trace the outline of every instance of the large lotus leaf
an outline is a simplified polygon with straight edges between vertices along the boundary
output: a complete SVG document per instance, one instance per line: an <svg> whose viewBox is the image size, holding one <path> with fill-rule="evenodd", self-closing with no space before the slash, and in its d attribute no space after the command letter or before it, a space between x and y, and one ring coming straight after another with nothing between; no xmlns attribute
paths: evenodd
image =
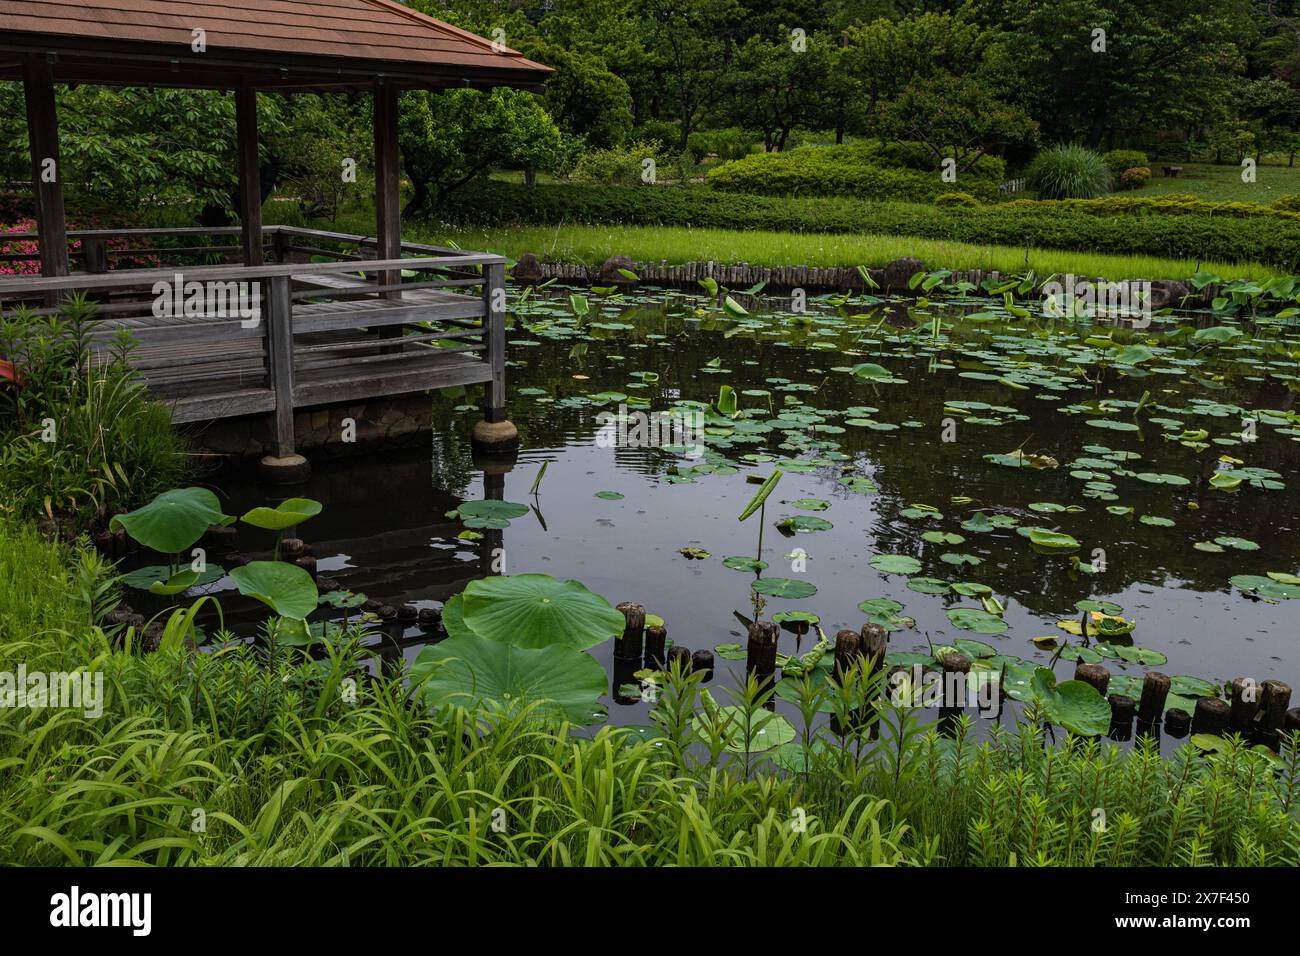
<svg viewBox="0 0 1300 956"><path fill-rule="evenodd" d="M762 578L753 582L751 587L754 592L770 597L775 597L791 599L801 599L811 597L817 593L817 587L809 582L784 578Z"/></svg>
<svg viewBox="0 0 1300 956"><path fill-rule="evenodd" d="M436 705L476 707L486 704L509 710L524 703L542 702L541 709L578 723L590 723L596 717L598 697L606 691L606 671L594 657L571 647L557 646L528 648L462 635L422 649L410 670L413 681L432 674L422 688L427 699Z"/></svg>
<svg viewBox="0 0 1300 956"><path fill-rule="evenodd" d="M784 716L760 709L753 712L750 718L750 731L746 742L744 707L734 706L716 707L718 725L725 724L725 749L731 753L761 752L783 745L795 739L796 730ZM706 733L705 720L698 716L693 719L694 730L703 737Z"/></svg>
<svg viewBox="0 0 1300 956"><path fill-rule="evenodd" d="M495 518L510 520L527 514L529 510L528 506L520 503L489 499L464 501L456 509L462 517Z"/></svg>
<svg viewBox="0 0 1300 956"><path fill-rule="evenodd" d="M464 595L462 593L453 596L445 602L442 611L441 623L451 638L463 636L476 637L473 631L469 629L464 620Z"/></svg>
<svg viewBox="0 0 1300 956"><path fill-rule="evenodd" d="M599 644L622 631L625 621L623 614L579 582L571 580L562 582L541 573L486 578L471 582L463 594L464 624L476 634L488 640L529 648L557 646L583 649Z"/></svg>
<svg viewBox="0 0 1300 956"><path fill-rule="evenodd" d="M950 609L946 613L953 625L961 629L987 634L995 634L1005 632L1008 628L1007 623L1000 617L981 609L959 607Z"/></svg>
<svg viewBox="0 0 1300 956"><path fill-rule="evenodd" d="M294 526L320 513L323 507L321 503L312 499L300 498L290 498L282 502L273 509L265 506L252 509L240 518L242 522L266 530L278 532Z"/></svg>
<svg viewBox="0 0 1300 956"><path fill-rule="evenodd" d="M1074 550L1080 548L1080 543L1070 535L1039 528L1030 528L1027 535L1032 545L1038 548L1050 550Z"/></svg>
<svg viewBox="0 0 1300 956"><path fill-rule="evenodd" d="M1040 703L1049 719L1054 723L1072 732L1084 735L1102 735L1108 731L1111 721L1111 707L1093 685L1077 680L1068 680L1058 684L1055 674L1048 668L1040 667L1035 670L1031 684L1031 692Z"/></svg>
<svg viewBox="0 0 1300 956"><path fill-rule="evenodd" d="M125 575L122 580L127 586L150 591L156 594L175 594L192 587L210 584L222 578L226 572L220 565L208 564L203 572L195 572L187 565L181 570L174 573L170 567L162 565L152 565L139 568Z"/></svg>
<svg viewBox="0 0 1300 956"><path fill-rule="evenodd" d="M1242 590L1258 594L1265 597L1277 599L1293 599L1300 598L1300 585L1282 582L1266 576L1242 574L1233 576L1230 580L1236 586Z"/></svg>
<svg viewBox="0 0 1300 956"><path fill-rule="evenodd" d="M869 562L872 567L884 573L895 573L909 575L913 575L921 569L921 562L911 556L888 554L877 554Z"/></svg>
<svg viewBox="0 0 1300 956"><path fill-rule="evenodd" d="M264 603L278 614L288 618L304 619L318 606L318 594L316 585L309 573L299 566L277 561L255 561L230 571L230 576L240 593Z"/></svg>
<svg viewBox="0 0 1300 956"><path fill-rule="evenodd" d="M211 525L229 525L236 518L224 514L214 493L204 488L192 487L164 492L148 504L134 511L113 517L110 523L110 530L123 529L137 542L156 551L174 555L187 549L197 541Z"/></svg>

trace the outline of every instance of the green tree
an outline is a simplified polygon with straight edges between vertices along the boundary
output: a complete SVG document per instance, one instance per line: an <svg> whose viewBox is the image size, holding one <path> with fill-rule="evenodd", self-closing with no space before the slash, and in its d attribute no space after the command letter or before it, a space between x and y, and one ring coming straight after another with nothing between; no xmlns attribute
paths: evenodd
<svg viewBox="0 0 1300 956"><path fill-rule="evenodd" d="M898 140L914 140L923 143L934 157L936 169L944 158L955 158L957 172L967 171L984 155L1012 146L1035 142L1038 124L1022 110L1001 101L971 76L938 75L915 81L890 103L882 119L882 132Z"/></svg>
<svg viewBox="0 0 1300 956"><path fill-rule="evenodd" d="M828 90L833 56L831 43L826 37L812 36L789 38L788 32L785 39L773 41L753 36L738 49L736 77L729 85L728 112L738 126L762 132L765 149L784 151L791 130L797 125L808 126L816 125L829 114L830 104Z"/></svg>
<svg viewBox="0 0 1300 956"><path fill-rule="evenodd" d="M445 201L452 192L499 165L552 169L561 155L561 133L534 94L508 88L497 88L490 91L454 90L439 92L418 91L405 93L401 100L399 132L401 155L415 191L406 211L426 211Z"/></svg>

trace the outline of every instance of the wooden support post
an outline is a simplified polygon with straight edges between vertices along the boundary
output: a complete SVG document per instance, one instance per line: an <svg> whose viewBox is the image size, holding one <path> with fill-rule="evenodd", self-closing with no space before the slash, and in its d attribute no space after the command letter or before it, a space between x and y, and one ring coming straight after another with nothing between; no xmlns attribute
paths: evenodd
<svg viewBox="0 0 1300 956"><path fill-rule="evenodd" d="M1144 723L1153 724L1159 720L1171 686L1171 679L1163 673L1153 671L1145 674L1138 712L1138 719Z"/></svg>
<svg viewBox="0 0 1300 956"><path fill-rule="evenodd" d="M658 625L650 625L645 628L644 637L644 660L646 667L662 670L665 666L667 632L665 627Z"/></svg>
<svg viewBox="0 0 1300 956"><path fill-rule="evenodd" d="M261 473L269 480L281 483L295 483L306 479L311 472L307 460L295 452L294 417L294 358L291 280L290 276L278 276L266 281L271 293L262 303L262 318L264 325L269 382L275 398L273 452L261 461Z"/></svg>
<svg viewBox="0 0 1300 956"><path fill-rule="evenodd" d="M967 705L968 678L972 665L971 658L959 653L947 653L942 659L941 664L943 671L942 700L941 712L947 710L959 711Z"/></svg>
<svg viewBox="0 0 1300 956"><path fill-rule="evenodd" d="M714 656L712 651L705 649L695 650L691 657L691 668L693 673L702 673L702 681L706 682L712 680L714 669Z"/></svg>
<svg viewBox="0 0 1300 956"><path fill-rule="evenodd" d="M1192 722L1192 732L1197 735L1202 733L1220 735L1227 729L1230 717L1230 707L1228 703L1217 698L1204 697L1197 700Z"/></svg>
<svg viewBox="0 0 1300 956"><path fill-rule="evenodd" d="M1177 708L1170 708L1165 713L1163 723L1165 732L1171 737L1179 739L1187 735L1192 717L1184 710Z"/></svg>
<svg viewBox="0 0 1300 956"><path fill-rule="evenodd" d="M1292 692L1290 686L1280 680L1265 680L1260 686L1260 722L1265 730L1275 733L1282 728Z"/></svg>
<svg viewBox="0 0 1300 956"><path fill-rule="evenodd" d="M754 675L761 689L765 689L774 683L777 649L780 631L779 626L773 622L755 621L749 625L748 634L746 670Z"/></svg>
<svg viewBox="0 0 1300 956"><path fill-rule="evenodd" d="M1111 707L1113 724L1132 725L1137 705L1137 701L1127 695L1113 694L1108 697Z"/></svg>
<svg viewBox="0 0 1300 956"><path fill-rule="evenodd" d="M835 640L833 673L837 681L843 681L843 675L851 671L853 667L858 666L862 659L861 640L859 633L850 629L845 629L838 632Z"/></svg>
<svg viewBox="0 0 1300 956"><path fill-rule="evenodd" d="M392 83L381 80L376 86L373 96L374 157L376 175L375 190L377 253L378 260L401 258L400 189L398 131L398 90ZM397 285L400 281L400 272L383 272L376 277L380 285ZM401 291L382 294L387 298L401 299Z"/></svg>
<svg viewBox="0 0 1300 956"><path fill-rule="evenodd" d="M881 670L887 650L888 632L883 626L869 622L863 625L860 634L864 673L875 674Z"/></svg>
<svg viewBox="0 0 1300 956"><path fill-rule="evenodd" d="M1099 664L1090 664L1079 661L1076 665L1074 679L1082 681L1091 685L1104 697L1106 696L1111 675L1107 668Z"/></svg>
<svg viewBox="0 0 1300 956"><path fill-rule="evenodd" d="M622 602L616 608L624 615L625 625L622 634L615 639L614 652L615 657L621 660L640 660L643 652L643 633L645 626L645 611L642 605L631 602Z"/></svg>
<svg viewBox="0 0 1300 956"><path fill-rule="evenodd" d="M51 64L46 60L33 58L23 63L23 77L33 185L37 203L37 220L42 276L65 276L69 274L68 252L63 191L63 171L60 161L58 124Z"/></svg>
<svg viewBox="0 0 1300 956"><path fill-rule="evenodd" d="M102 274L108 271L107 245L105 239L101 237L86 237L82 239L82 247L83 261L85 272L92 274Z"/></svg>
<svg viewBox="0 0 1300 956"><path fill-rule="evenodd" d="M1253 724L1260 707L1260 687L1252 677L1236 677L1231 681L1230 688L1231 699L1230 726L1233 731L1245 733Z"/></svg>
<svg viewBox="0 0 1300 956"><path fill-rule="evenodd" d="M249 266L262 266L265 262L262 240L262 213L256 89L245 82L236 91L237 145L239 180L239 206L243 263Z"/></svg>
<svg viewBox="0 0 1300 956"><path fill-rule="evenodd" d="M1300 707L1288 709L1285 715L1283 727L1284 733L1293 733L1300 732Z"/></svg>
<svg viewBox="0 0 1300 956"><path fill-rule="evenodd" d="M487 347L487 357L492 369L492 379L487 385L485 411L491 422L503 418L507 398L505 388L505 321L504 300L505 266L503 262L483 266L484 283L483 292L485 310L484 329Z"/></svg>
<svg viewBox="0 0 1300 956"><path fill-rule="evenodd" d="M692 658L691 651L686 647L675 644L668 649L665 667L668 672L672 671L675 665L683 675L690 674L692 669Z"/></svg>

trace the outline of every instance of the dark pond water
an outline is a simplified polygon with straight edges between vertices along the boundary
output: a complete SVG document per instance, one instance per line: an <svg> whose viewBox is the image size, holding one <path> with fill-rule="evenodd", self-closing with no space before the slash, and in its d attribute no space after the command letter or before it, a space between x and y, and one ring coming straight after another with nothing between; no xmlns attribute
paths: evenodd
<svg viewBox="0 0 1300 956"><path fill-rule="evenodd" d="M1080 620L1079 600L1112 601L1136 628L1117 640L1167 656L1161 671L1218 681L1240 675L1297 682L1298 601L1262 599L1231 583L1233 576L1300 573L1299 423L1292 417L1298 364L1270 342L1296 349L1294 332L1273 325L1225 344L1205 346L1157 337L1168 325L1147 328L1152 354L1134 365L1115 366L1088 335L1131 338L1113 327L1019 320L987 302L836 304L814 297L803 315L745 298L749 317L730 316L709 300L660 291L603 302L584 290L551 291L517 309L510 337L511 414L524 446L513 466L488 489L470 454L471 396L435 396L437 428L420 449L319 464L310 483L291 492L324 501L325 512L300 530L318 555L320 572L389 605L437 606L490 569L491 549L501 544L507 573L536 572L577 579L612 602L634 600L665 619L671 640L695 650L745 639L735 612L752 617L752 574L723 566L724 557L754 555L760 519L736 520L758 486L746 477L785 472L766 508L762 575L810 582L817 593L801 600L768 598L766 610L815 612L826 634L864 624L863 600L886 598L902 604L889 645L894 654L971 638L1024 661L1046 664L1053 653L1031 642L1045 635L1076 642L1057 622ZM662 410L679 401L714 402L724 384L737 392L742 425L710 436L705 456L689 460L662 448L600 447L596 416L632 399ZM496 536L468 542L447 512L486 493L537 507ZM980 607L979 597L937 592L959 581L986 585L1005 607L1005 630L992 634L955 627L948 610ZM274 498L276 491L233 475L217 477L233 512ZM413 660L428 635L413 626L375 637L390 658ZM1078 551L1041 553L1018 531L1034 526L1077 538ZM646 723L646 704L607 702L613 722ZM1043 470L985 459L1017 450L1056 461ZM824 519L828 529L782 535L780 519L802 515ZM892 381L866 381L847 370L867 361L886 368ZM1242 479L1236 491L1219 490L1210 481L1217 471ZM1110 659L1111 672L1142 677L1144 665ZM577 321L569 291L589 296L590 313ZM780 651L794 654L799 639L783 632ZM528 492L544 461L548 466L535 499ZM612 643L591 651L609 667ZM702 548L710 557L689 560L682 548ZM1061 660L1055 670L1065 680L1075 664ZM931 542L926 531L958 536Z"/></svg>

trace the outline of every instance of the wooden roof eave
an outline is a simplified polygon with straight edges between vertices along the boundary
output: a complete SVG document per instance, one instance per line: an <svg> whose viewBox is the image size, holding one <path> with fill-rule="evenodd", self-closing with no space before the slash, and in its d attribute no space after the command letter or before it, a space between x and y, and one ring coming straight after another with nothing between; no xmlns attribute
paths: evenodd
<svg viewBox="0 0 1300 956"><path fill-rule="evenodd" d="M51 61L55 82L112 86L159 86L193 88L230 89L246 83L265 91L305 92L371 88L382 79L402 89L490 88L504 86L540 93L552 70L518 56L519 68L460 64L428 64L241 50L236 47L196 54L187 46L150 43L105 42L58 35L40 35L0 31L0 79L21 79L21 62L36 55Z"/></svg>

